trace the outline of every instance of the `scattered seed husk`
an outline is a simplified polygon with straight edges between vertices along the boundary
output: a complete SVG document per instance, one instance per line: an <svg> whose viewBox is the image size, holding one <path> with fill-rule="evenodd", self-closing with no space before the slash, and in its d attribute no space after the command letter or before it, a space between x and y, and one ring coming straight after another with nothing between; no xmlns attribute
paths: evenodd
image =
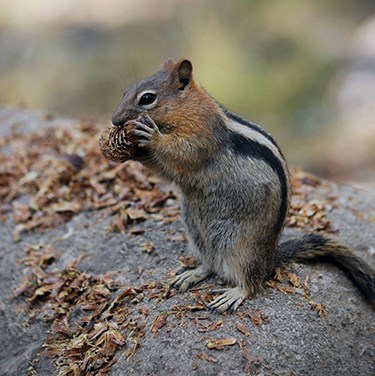
<svg viewBox="0 0 375 376"><path fill-rule="evenodd" d="M207 346L208 349L219 349L219 350L223 349L227 346L231 346L237 343L237 339L233 338L227 338L223 339L212 339L208 341L206 346Z"/></svg>

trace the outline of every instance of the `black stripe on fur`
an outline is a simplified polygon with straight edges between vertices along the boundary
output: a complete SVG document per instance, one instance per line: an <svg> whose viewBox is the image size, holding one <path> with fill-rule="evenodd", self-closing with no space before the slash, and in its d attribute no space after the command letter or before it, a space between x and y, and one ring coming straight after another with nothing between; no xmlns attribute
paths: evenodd
<svg viewBox="0 0 375 376"><path fill-rule="evenodd" d="M262 135L272 143L278 150L281 156L285 159L282 152L280 148L273 137L260 126L248 120L243 118L238 115L231 112L227 109L225 107L221 106L221 107L225 114L228 118L237 122L261 134Z"/></svg>
<svg viewBox="0 0 375 376"><path fill-rule="evenodd" d="M280 182L281 192L281 200L278 217L275 226L275 231L279 232L282 229L285 219L287 213L288 201L287 182L286 173L282 164L278 157L266 146L261 144L238 133L229 130L229 137L232 148L235 153L243 156L247 156L255 159L262 160L270 166L277 175Z"/></svg>

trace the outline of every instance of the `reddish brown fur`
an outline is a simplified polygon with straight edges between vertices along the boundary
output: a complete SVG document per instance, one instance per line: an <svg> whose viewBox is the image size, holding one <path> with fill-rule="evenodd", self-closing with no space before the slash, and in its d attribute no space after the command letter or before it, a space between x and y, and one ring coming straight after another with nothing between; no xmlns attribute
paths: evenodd
<svg viewBox="0 0 375 376"><path fill-rule="evenodd" d="M177 173L188 173L196 169L199 164L204 162L208 156L213 154L217 148L212 137L216 123L208 120L215 118L220 110L218 105L201 87L193 78L188 86L180 96L168 97L159 101L157 107L147 111L152 118L160 127L164 134L163 138L156 139L153 143L152 147L159 152L169 158L169 167ZM176 80L162 90L167 92L175 89ZM171 68L171 64L168 60L166 64L162 64L161 69ZM177 62L171 74L178 75L175 71L179 64ZM189 98L188 102L185 97Z"/></svg>
<svg viewBox="0 0 375 376"><path fill-rule="evenodd" d="M223 312L229 309L234 311L245 298L257 291L266 277L271 275L277 265L293 260L303 260L328 256L347 272L358 285L370 302L375 300L375 272L347 248L318 234L306 235L300 239L284 242L275 248L288 207L289 197L289 183L287 167L281 152L272 138L260 127L239 117L222 107L205 92L192 76L192 64L187 60L182 60L176 64L170 59L164 61L157 73L131 86L127 91L113 118L113 124L121 126L133 119L134 128L129 130L129 137L134 136L139 145L140 155L136 157L154 171L177 185L181 190L183 218L191 240L191 247L201 258L203 264L194 271L186 271L171 282L182 291L199 282L213 272L234 283L236 287L229 290L209 304L210 308Z"/></svg>

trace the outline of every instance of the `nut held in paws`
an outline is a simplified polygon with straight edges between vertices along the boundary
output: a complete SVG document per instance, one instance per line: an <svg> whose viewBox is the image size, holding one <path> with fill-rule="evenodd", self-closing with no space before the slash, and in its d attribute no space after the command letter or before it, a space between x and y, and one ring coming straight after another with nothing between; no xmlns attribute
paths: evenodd
<svg viewBox="0 0 375 376"><path fill-rule="evenodd" d="M104 156L108 159L117 162L124 162L127 160L132 159L135 151L136 145L130 142L127 136L125 127L112 126L105 129L100 136L99 141L99 147Z"/></svg>

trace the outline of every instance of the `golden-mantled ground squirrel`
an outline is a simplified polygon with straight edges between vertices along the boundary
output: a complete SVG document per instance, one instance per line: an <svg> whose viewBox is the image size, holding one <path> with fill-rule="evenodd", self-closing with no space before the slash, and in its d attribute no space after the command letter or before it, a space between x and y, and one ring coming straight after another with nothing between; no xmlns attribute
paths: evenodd
<svg viewBox="0 0 375 376"><path fill-rule="evenodd" d="M138 151L135 158L165 179L176 184L181 192L182 217L187 229L190 250L194 252L201 264L195 269L185 271L170 282L182 293L214 272L236 287L226 289L208 307L220 312L236 310L243 300L257 292L265 280L273 275L276 267L291 260L300 261L328 257L347 273L371 303L375 302L375 271L348 248L331 238L315 233L304 235L300 238L277 244L287 214L290 198L290 183L287 165L282 153L272 136L261 127L230 112L210 96L195 80L192 74L192 65L188 59L175 63L171 58L163 62L158 72L129 87L113 117L113 124L120 126L130 120L134 120L128 134L138 143Z"/></svg>

